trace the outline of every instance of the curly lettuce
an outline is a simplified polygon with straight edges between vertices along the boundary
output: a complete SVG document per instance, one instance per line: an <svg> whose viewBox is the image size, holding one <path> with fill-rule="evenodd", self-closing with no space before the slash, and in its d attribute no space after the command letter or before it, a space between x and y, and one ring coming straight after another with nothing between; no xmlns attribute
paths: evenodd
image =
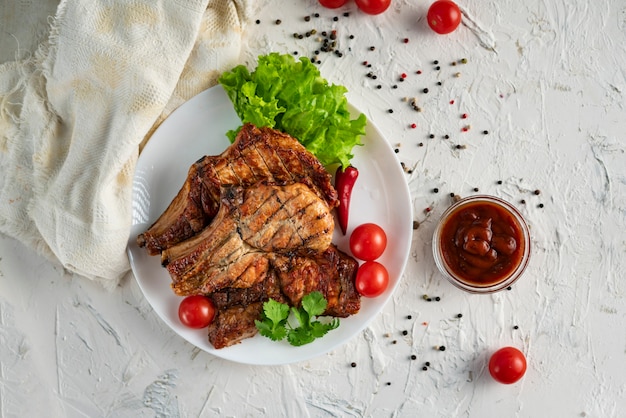
<svg viewBox="0 0 626 418"><path fill-rule="evenodd" d="M355 146L362 145L360 137L365 134L366 117L362 113L355 119L351 119L346 97L347 89L339 85L330 84L321 76L317 67L304 57L297 60L286 54L271 53L259 57L256 69L251 72L243 65L236 66L230 71L223 73L218 80L225 90L233 104L236 112L243 123L251 123L259 127L271 127L287 133L294 137L326 166L337 164L347 167L353 157L352 150ZM233 142L238 130L227 132L229 139Z"/></svg>

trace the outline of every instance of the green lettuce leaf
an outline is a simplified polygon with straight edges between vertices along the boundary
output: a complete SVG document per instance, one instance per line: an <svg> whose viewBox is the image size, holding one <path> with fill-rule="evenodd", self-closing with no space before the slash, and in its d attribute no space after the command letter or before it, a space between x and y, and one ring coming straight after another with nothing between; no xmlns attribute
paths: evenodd
<svg viewBox="0 0 626 418"><path fill-rule="evenodd" d="M326 166L340 164L344 167L348 166L353 156L352 149L361 144L360 137L365 134L366 117L362 114L352 120L345 95L347 91L343 86L331 85L321 76L317 67L304 57L296 61L291 55L272 53L258 58L257 68L251 73L245 66L240 65L221 75L218 81L222 85L233 104L236 112L243 123L251 123L260 127L271 127L287 133L296 138ZM227 135L232 143L238 131L230 131Z"/></svg>

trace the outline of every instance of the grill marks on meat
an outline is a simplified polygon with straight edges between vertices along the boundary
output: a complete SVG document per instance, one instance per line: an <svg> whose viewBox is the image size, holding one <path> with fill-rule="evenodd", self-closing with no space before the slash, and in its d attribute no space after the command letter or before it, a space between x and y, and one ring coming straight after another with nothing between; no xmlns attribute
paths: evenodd
<svg viewBox="0 0 626 418"><path fill-rule="evenodd" d="M355 259L340 251L333 244L325 251L314 257L289 257L278 254L273 255L271 262L277 273L282 292L291 306L300 306L303 297L313 291L320 291L327 300L327 306L324 314L337 317L347 317L357 313L360 308L360 297L354 286L354 282L359 263Z"/></svg>
<svg viewBox="0 0 626 418"><path fill-rule="evenodd" d="M219 210L222 186L239 186L248 187L264 180L277 184L301 183L307 186L333 209L338 205L338 195L331 183L331 177L320 162L293 137L270 128L258 128L250 124L245 124L241 129L234 143L218 156L206 156L196 162L190 169L185 182L177 195L166 210L149 229L138 237L137 242L140 247L145 247L152 256L193 236L204 229L212 220Z"/></svg>
<svg viewBox="0 0 626 418"><path fill-rule="evenodd" d="M173 280L172 287L178 295L209 294L226 287L244 288L264 279L269 267L268 255L276 253L304 256L315 255L327 249L331 243L334 226L334 219L327 205L304 184L296 183L283 186L260 184L250 188L236 187L223 188L220 210L211 224L199 234L192 238L162 252L162 263L168 270Z"/></svg>

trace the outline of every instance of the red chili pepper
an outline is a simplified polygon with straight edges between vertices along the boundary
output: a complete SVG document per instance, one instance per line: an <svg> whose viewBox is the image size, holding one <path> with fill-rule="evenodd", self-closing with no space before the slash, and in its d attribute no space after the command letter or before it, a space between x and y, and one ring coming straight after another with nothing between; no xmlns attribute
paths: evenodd
<svg viewBox="0 0 626 418"><path fill-rule="evenodd" d="M359 174L357 169L352 166L348 166L344 171L340 165L337 170L335 176L335 186L338 192L339 198L339 205L337 209L339 224L343 234L345 235L347 230L351 196L353 187Z"/></svg>

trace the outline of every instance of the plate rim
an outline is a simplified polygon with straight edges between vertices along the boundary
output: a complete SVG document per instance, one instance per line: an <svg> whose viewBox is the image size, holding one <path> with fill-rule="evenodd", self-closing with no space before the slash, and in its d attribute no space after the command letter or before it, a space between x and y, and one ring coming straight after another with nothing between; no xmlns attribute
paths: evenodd
<svg viewBox="0 0 626 418"><path fill-rule="evenodd" d="M360 324L354 328L350 335L333 344L324 344L323 338L313 343L321 344L323 348L318 350L307 350L306 354L276 361L254 361L253 357L246 361L226 354L231 347L220 349L201 347L187 337L185 331L175 327L168 318L164 317L163 313L155 307L145 288L139 273L135 258L135 251L146 251L137 246L135 232L137 224L133 213L129 235L127 251L133 275L143 295L157 315L172 331L196 347L213 355L220 358L242 364L253 365L280 365L291 364L303 361L326 354L335 349L344 345L361 333L382 311L392 298L404 275L410 254L412 239L412 233L408 232L399 247L406 249L402 257L397 276L384 299L373 311L369 318L362 320ZM135 205L137 168L142 166L152 153L159 149L159 136L162 131L168 129L171 124L175 124L178 117L186 112L190 112L196 102L201 101L205 96L209 99L220 90L225 93L222 86L218 84L201 92L182 104L169 115L157 128L137 159L133 181L131 203ZM398 184L393 187L401 187L400 195L405 199L403 212L407 219L413 220L413 211L409 186L400 164L391 145L373 121L368 117L365 129L366 133L361 139L367 138L373 133L377 138L380 146L384 147L389 155L385 158L391 157L396 163L395 174L403 180ZM348 101L348 106L352 115L362 113L358 108ZM407 224L406 229L411 232L411 225ZM357 317L358 313L344 320ZM295 350L303 347L289 347ZM205 333L206 342L209 346L208 339ZM391 166L385 170L394 170ZM258 335L253 338L264 338ZM148 224L156 221L151 219ZM233 347L242 346L239 344ZM228 98L231 107L232 104Z"/></svg>

